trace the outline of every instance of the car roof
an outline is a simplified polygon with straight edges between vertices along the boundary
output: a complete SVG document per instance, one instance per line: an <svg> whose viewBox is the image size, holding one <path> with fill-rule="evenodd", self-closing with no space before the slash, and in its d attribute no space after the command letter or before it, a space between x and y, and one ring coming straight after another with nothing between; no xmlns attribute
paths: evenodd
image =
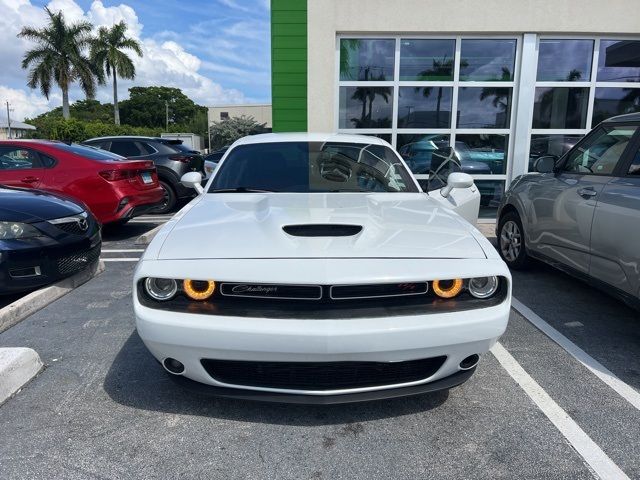
<svg viewBox="0 0 640 480"><path fill-rule="evenodd" d="M169 140L171 139L164 139L159 137L145 136L137 136L125 135L119 136L115 135L113 136L108 136L91 138L84 141L84 142L104 140L112 140L116 139L125 140L147 140L156 141Z"/></svg>
<svg viewBox="0 0 640 480"><path fill-rule="evenodd" d="M636 122L640 122L640 112L635 112L637 113L632 113L623 115L615 116L607 119L602 122L604 123L621 123Z"/></svg>
<svg viewBox="0 0 640 480"><path fill-rule="evenodd" d="M365 144L388 145L388 143L380 138L364 135L348 134L326 133L269 133L247 136L236 141L233 146L253 144L283 142L339 142Z"/></svg>

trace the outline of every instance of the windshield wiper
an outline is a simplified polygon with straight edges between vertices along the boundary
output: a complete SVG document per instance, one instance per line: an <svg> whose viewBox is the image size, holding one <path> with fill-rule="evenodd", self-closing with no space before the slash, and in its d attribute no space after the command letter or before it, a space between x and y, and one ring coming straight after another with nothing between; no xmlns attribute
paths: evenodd
<svg viewBox="0 0 640 480"><path fill-rule="evenodd" d="M258 189L254 188L240 187L234 188L228 188L214 189L209 191L208 193L272 193L277 192L276 190Z"/></svg>

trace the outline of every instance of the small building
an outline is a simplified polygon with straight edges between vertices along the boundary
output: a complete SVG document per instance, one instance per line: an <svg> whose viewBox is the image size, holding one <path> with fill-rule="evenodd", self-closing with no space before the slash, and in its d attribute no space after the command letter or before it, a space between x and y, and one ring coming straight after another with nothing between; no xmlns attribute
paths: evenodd
<svg viewBox="0 0 640 480"><path fill-rule="evenodd" d="M212 106L208 108L208 123L210 127L215 122L219 122L232 117L239 117L244 116L249 117L253 117L255 121L261 124L265 124L265 128L269 130L272 128L272 108L271 104L236 104L234 105L222 105Z"/></svg>
<svg viewBox="0 0 640 480"><path fill-rule="evenodd" d="M35 126L21 122L13 120L11 120L11 133L10 137L13 139L18 139L27 136L27 134L36 130ZM0 118L0 140L4 140L9 139L9 127L6 116L5 118Z"/></svg>

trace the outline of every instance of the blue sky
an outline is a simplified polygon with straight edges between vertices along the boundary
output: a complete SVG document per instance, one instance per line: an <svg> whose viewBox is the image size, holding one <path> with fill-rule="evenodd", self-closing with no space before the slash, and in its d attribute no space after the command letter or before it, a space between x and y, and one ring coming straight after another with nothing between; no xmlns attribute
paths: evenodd
<svg viewBox="0 0 640 480"><path fill-rule="evenodd" d="M179 87L200 104L245 103L270 102L270 61L269 0L199 0L177 1L127 0L0 0L0 6L7 14L0 19L0 63L9 67L0 71L0 101L10 100L16 109L15 118L34 115L60 103L59 94L56 90L48 101L37 92L26 88L26 72L20 68L20 60L30 43L15 38L16 33L25 25L40 26L45 20L42 8L48 5L53 11L62 10L70 21L85 19L97 25L108 25L123 19L129 24L131 33L143 43L144 58L135 60L139 77L133 82L121 82L120 97L127 98L127 88L133 85L163 85ZM100 88L98 100L110 101L110 85ZM82 99L82 94L76 89L71 92L72 100Z"/></svg>

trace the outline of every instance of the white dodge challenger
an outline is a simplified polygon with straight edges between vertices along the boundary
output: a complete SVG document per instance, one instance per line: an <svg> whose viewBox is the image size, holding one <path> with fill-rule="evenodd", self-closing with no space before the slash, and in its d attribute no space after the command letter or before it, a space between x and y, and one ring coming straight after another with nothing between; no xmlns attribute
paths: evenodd
<svg viewBox="0 0 640 480"><path fill-rule="evenodd" d="M468 174L450 171L455 152L450 148L432 153L432 191L424 193L402 160L386 141L371 137L334 134L268 134L243 138L232 145L203 189L199 172L188 173L181 180L201 193L160 230L146 250L135 271L133 294L137 331L148 349L178 383L224 396L299 403L339 403L408 395L450 388L466 381L473 373L481 355L490 349L507 327L511 296L511 278L507 268L492 246L469 221L476 220L480 195Z"/></svg>

